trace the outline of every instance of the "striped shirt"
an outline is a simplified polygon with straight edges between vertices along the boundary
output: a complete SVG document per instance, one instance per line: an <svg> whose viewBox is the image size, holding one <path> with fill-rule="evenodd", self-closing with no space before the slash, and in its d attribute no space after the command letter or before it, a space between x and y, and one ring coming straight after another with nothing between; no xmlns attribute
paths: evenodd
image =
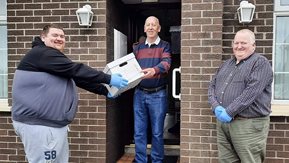
<svg viewBox="0 0 289 163"><path fill-rule="evenodd" d="M149 68L154 68L156 72L156 73L153 78L145 79L144 79L140 82L139 86L146 88L154 88L162 86L167 84L167 77L171 64L171 53L170 46L168 42L161 40L158 36L158 38L155 43L151 44L146 43L142 43L136 46L134 50L134 53L139 64L142 69Z"/></svg>
<svg viewBox="0 0 289 163"><path fill-rule="evenodd" d="M271 66L268 60L263 56L259 54L255 53L240 62L241 63L236 64L236 58L229 59L221 65L210 83L208 90L208 100L211 105L213 110L219 105L225 107L228 114L232 117L237 117L235 116L250 118L268 116L271 112L271 86L273 79L273 74Z"/></svg>

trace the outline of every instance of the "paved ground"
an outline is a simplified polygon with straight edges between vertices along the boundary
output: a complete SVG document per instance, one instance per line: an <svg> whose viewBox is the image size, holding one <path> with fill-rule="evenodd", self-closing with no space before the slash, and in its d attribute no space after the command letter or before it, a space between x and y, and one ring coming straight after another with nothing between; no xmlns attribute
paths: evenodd
<svg viewBox="0 0 289 163"><path fill-rule="evenodd" d="M121 159L116 162L118 163L133 163L134 158L134 154L127 154L123 155ZM165 163L179 163L179 157L177 156L166 156L164 162ZM151 163L151 162L149 157L149 162L147 163Z"/></svg>

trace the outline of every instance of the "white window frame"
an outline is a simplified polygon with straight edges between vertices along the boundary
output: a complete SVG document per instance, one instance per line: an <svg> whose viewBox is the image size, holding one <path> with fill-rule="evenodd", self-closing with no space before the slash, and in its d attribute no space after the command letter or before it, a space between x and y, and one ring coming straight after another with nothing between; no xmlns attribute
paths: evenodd
<svg viewBox="0 0 289 163"><path fill-rule="evenodd" d="M289 5L289 0L286 1L288 1L288 5L281 5L281 0L275 0L274 3L274 9L275 13L277 11L288 11Z"/></svg>
<svg viewBox="0 0 289 163"><path fill-rule="evenodd" d="M7 17L5 16L0 16L0 21L4 21L7 22Z"/></svg>
<svg viewBox="0 0 289 163"><path fill-rule="evenodd" d="M6 99L0 99L0 112L10 112L11 110L8 104L8 98ZM7 15L5 16L1 15L0 18L0 24L3 24L1 25L6 24L7 26ZM3 5L2 3L1 5ZM7 8L6 9L7 11Z"/></svg>
<svg viewBox="0 0 289 163"><path fill-rule="evenodd" d="M285 7L284 6L280 6L280 0L276 0L275 3L275 10L273 16L273 37L272 62L272 66L274 74L275 72L275 47L275 36L277 16L288 16L289 18L289 6ZM274 97L274 87L275 85L273 80L272 89L272 95L273 93L272 100L272 116L289 116L289 100L275 100ZM286 12L285 10L286 7Z"/></svg>
<svg viewBox="0 0 289 163"><path fill-rule="evenodd" d="M10 112L11 110L11 109L8 105L8 99L0 99L0 112Z"/></svg>

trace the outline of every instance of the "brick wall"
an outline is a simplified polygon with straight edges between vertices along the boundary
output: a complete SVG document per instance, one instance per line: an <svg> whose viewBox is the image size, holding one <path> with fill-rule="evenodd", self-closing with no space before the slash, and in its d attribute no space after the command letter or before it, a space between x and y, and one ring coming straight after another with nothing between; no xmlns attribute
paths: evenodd
<svg viewBox="0 0 289 163"><path fill-rule="evenodd" d="M17 65L22 56L31 48L31 42L34 36L38 36L43 26L48 23L58 23L62 25L66 34L67 43L65 53L70 58L75 61L80 61L101 71L106 64L106 1L102 0L88 1L52 0L26 0L20 1L12 0L8 0L8 37L9 81L9 97L11 97L11 86L14 72ZM96 95L83 90L79 90L79 111L76 118L70 126L69 139L71 152L70 162L98 162L96 163L106 162L106 102L105 97ZM0 113L0 162L23 162L25 158L22 144L19 139L15 134L11 124L11 117L10 113ZM88 28L79 26L76 18L75 11L86 4L90 4L93 9L94 15L92 27ZM11 98L9 102L11 106Z"/></svg>
<svg viewBox="0 0 289 163"><path fill-rule="evenodd" d="M186 163L209 163L214 161L216 162L217 151L216 150L216 142L215 119L212 115L207 102L207 86L211 76L217 66L221 63L222 43L222 25L223 5L221 1L213 1L205 3L201 1L190 0L182 0L182 11L181 58L181 141L180 145L181 151L181 162Z"/></svg>
<svg viewBox="0 0 289 163"><path fill-rule="evenodd" d="M284 117L278 116L280 117L271 117L271 122L270 127L269 136L267 140L267 157L265 163L288 163L289 161L289 131L288 133L289 128L288 121L289 123L289 119L288 117Z"/></svg>

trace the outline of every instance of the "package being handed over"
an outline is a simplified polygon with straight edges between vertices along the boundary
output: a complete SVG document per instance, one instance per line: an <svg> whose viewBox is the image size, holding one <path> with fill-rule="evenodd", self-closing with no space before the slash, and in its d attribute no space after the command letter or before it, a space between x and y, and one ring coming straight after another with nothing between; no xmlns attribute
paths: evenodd
<svg viewBox="0 0 289 163"><path fill-rule="evenodd" d="M124 88L119 89L113 86L112 86L105 84L109 92L112 96L116 96L138 85L144 75L141 71L141 68L138 63L133 53L131 53L127 55L109 63L108 63L103 71L104 72L108 74L114 74L118 73L122 75L122 77L128 80L128 86Z"/></svg>

